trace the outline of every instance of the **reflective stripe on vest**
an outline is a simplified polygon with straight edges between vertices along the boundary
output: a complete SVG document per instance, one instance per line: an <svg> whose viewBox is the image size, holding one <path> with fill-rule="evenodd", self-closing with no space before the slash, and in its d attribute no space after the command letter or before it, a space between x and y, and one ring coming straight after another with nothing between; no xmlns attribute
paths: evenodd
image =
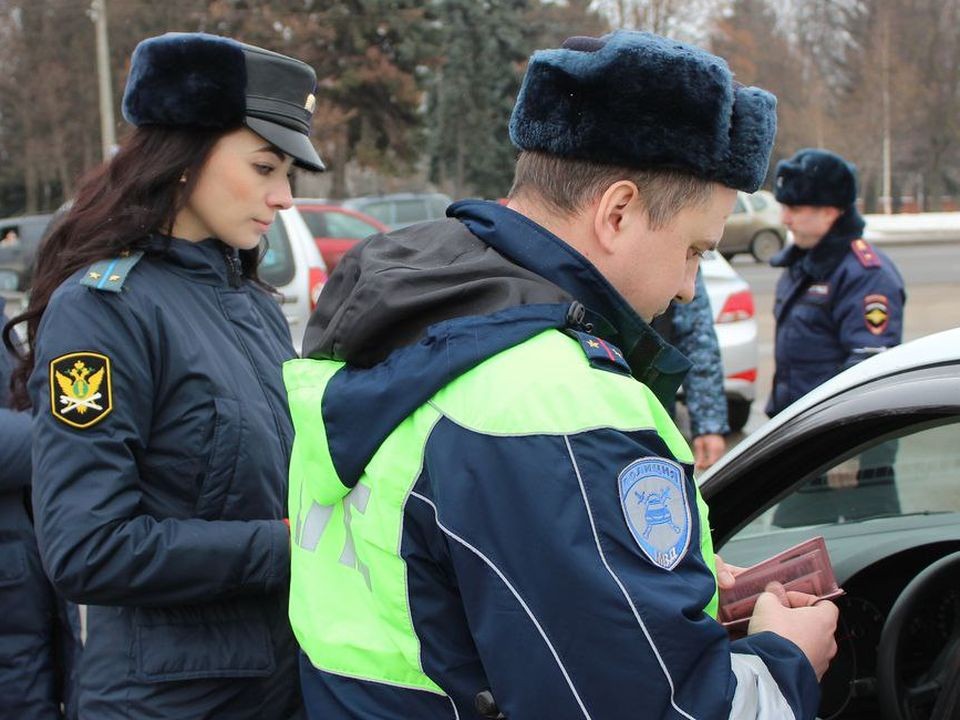
<svg viewBox="0 0 960 720"><path fill-rule="evenodd" d="M692 464L692 453L665 410L645 386L623 375L591 368L576 340L552 329L485 361L449 384L400 424L371 458L358 484L348 492L339 481L329 454L321 409L326 384L344 365L335 361L295 360L285 364L284 375L296 434L291 461L289 514L292 526L291 624L302 649L317 668L348 676L444 694L424 672L420 663L420 642L412 625L404 562L400 555L404 506L421 470L425 451L433 426L444 416L475 432L502 435L574 433L597 427L655 429L679 462ZM518 402L507 412L489 412L492 393L512 399L545 387L568 387L562 402ZM696 496L701 522L701 552L715 575L707 511L698 489ZM704 610L716 618L717 593Z"/></svg>

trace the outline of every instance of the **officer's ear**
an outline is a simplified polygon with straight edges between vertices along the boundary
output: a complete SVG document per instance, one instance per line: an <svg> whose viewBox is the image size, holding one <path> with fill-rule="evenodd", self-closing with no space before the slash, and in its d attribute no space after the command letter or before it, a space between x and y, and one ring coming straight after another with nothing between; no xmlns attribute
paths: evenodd
<svg viewBox="0 0 960 720"><path fill-rule="evenodd" d="M614 254L619 246L639 232L645 231L648 227L646 210L640 200L639 190L634 182L627 180L620 180L610 185L601 196L594 207L594 230L598 243L602 250L608 254Z"/></svg>

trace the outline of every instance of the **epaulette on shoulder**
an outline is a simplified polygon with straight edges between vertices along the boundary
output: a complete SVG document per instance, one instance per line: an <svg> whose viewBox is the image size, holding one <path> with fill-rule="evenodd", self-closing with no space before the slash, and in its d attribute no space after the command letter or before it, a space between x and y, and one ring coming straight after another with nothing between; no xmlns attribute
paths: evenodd
<svg viewBox="0 0 960 720"><path fill-rule="evenodd" d="M121 291L129 273L143 256L143 252L139 251L135 252L124 251L119 257L96 262L88 268L80 284L98 290L117 293Z"/></svg>
<svg viewBox="0 0 960 720"><path fill-rule="evenodd" d="M570 329L564 331L571 337L578 341L592 367L609 371L630 375L631 370L620 349L598 337L582 332Z"/></svg>
<svg viewBox="0 0 960 720"><path fill-rule="evenodd" d="M856 257L863 267L868 268L874 268L879 267L883 264L880 257L868 242L862 239L857 239L851 242L851 248Z"/></svg>

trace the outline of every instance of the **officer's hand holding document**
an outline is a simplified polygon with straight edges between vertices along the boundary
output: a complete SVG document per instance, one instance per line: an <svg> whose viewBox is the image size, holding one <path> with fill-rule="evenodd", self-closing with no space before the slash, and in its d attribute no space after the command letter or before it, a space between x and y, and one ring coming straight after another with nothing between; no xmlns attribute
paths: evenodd
<svg viewBox="0 0 960 720"><path fill-rule="evenodd" d="M821 600L828 600L841 596L844 591L838 586L823 537L818 536L790 548L748 568L735 568L719 560L718 567L720 602L718 619L733 635L742 635L747 631L758 598L765 590L776 594L784 606L792 608L810 606Z"/></svg>

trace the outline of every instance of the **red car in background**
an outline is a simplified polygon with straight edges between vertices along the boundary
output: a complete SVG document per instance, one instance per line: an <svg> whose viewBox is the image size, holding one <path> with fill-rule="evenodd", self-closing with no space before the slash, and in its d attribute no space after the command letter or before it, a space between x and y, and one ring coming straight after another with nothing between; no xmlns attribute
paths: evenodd
<svg viewBox="0 0 960 720"><path fill-rule="evenodd" d="M329 204L322 200L299 198L294 202L314 237L316 243L329 271L333 270L342 256L359 241L371 235L389 231L387 225L372 217L356 211Z"/></svg>

